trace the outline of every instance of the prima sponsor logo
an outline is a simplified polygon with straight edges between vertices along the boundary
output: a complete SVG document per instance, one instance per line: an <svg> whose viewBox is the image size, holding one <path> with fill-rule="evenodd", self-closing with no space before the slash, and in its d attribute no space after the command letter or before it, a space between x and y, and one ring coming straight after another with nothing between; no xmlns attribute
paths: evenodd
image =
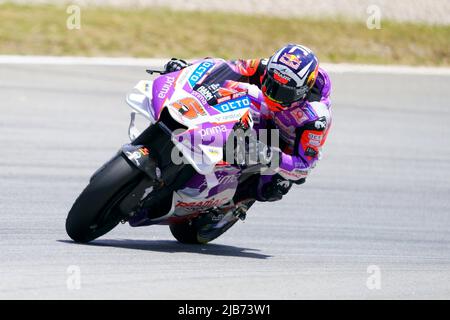
<svg viewBox="0 0 450 320"><path fill-rule="evenodd" d="M198 92L196 91L192 91L191 94L200 101L203 105L207 105L208 103L204 96Z"/></svg>
<svg viewBox="0 0 450 320"><path fill-rule="evenodd" d="M226 128L227 129L225 125L218 125L220 126L216 126L203 129L200 130L200 135L202 138L206 136L209 136L219 134L223 132L226 132Z"/></svg>
<svg viewBox="0 0 450 320"><path fill-rule="evenodd" d="M250 99L246 96L236 99L232 100L213 106L214 108L220 112L224 113L232 111L250 107L251 101L250 103Z"/></svg>
<svg viewBox="0 0 450 320"><path fill-rule="evenodd" d="M188 79L188 82L191 87L194 87L196 83L200 82L199 81L214 64L213 62L207 61L203 61L194 71Z"/></svg>
<svg viewBox="0 0 450 320"><path fill-rule="evenodd" d="M171 76L166 76L165 78L165 82L162 87L159 93L158 94L158 98L163 99L164 99L175 81L176 78Z"/></svg>

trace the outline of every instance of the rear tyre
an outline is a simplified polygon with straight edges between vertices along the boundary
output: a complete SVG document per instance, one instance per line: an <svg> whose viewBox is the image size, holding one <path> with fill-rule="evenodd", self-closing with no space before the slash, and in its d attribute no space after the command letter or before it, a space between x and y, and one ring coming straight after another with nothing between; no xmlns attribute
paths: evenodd
<svg viewBox="0 0 450 320"><path fill-rule="evenodd" d="M188 221L188 222L179 223L175 224L171 224L169 227L172 234L180 243L189 244L205 244L208 242L200 242L197 238L197 232L198 234L197 228L193 225L192 221Z"/></svg>
<svg viewBox="0 0 450 320"><path fill-rule="evenodd" d="M189 244L206 244L214 240L224 233L236 223L238 219L231 221L222 227L215 229L211 227L211 225L204 223L206 222L200 217L193 220L181 223L173 224L170 225L170 230L172 234L180 243Z"/></svg>
<svg viewBox="0 0 450 320"><path fill-rule="evenodd" d="M92 178L88 185L76 200L68 214L66 221L66 231L70 238L77 242L86 243L95 239L105 234L114 228L125 216L121 212L119 208L120 203L133 189L139 182L142 177L143 173L131 164L120 154L118 154L101 168Z"/></svg>

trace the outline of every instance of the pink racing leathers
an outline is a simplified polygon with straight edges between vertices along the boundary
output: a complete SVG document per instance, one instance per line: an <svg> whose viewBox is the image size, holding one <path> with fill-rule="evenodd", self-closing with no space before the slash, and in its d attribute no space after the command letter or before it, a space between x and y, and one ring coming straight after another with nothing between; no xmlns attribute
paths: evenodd
<svg viewBox="0 0 450 320"><path fill-rule="evenodd" d="M321 157L322 148L326 140L332 122L330 97L331 87L331 81L326 71L319 67L315 83L304 101L295 103L285 110L276 112L270 111L264 102L260 104L260 119L255 119L255 129L263 129L275 128L279 130L281 152L279 165L276 171L282 178L299 184L304 182L310 171ZM238 60L229 62L233 69L242 76L240 86L248 86L249 94L262 95L261 90L251 90L252 84L260 88L267 60L253 59L251 60ZM259 183L258 192L259 194L263 185L270 182L272 178L261 175ZM264 97L258 96L255 100L264 101Z"/></svg>

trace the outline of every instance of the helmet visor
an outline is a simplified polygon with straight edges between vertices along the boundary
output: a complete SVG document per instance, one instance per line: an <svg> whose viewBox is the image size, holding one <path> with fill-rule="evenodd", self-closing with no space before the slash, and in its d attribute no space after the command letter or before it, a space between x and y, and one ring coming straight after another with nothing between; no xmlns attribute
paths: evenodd
<svg viewBox="0 0 450 320"><path fill-rule="evenodd" d="M303 99L309 89L306 85L299 88L294 87L282 84L275 80L271 74L267 72L264 80L262 85L265 87L265 94L268 98L285 106L297 101Z"/></svg>

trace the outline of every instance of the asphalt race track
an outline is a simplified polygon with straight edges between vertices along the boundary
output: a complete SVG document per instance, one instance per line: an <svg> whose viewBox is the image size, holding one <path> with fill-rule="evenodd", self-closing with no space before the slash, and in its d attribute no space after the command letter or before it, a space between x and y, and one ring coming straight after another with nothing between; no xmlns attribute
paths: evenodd
<svg viewBox="0 0 450 320"><path fill-rule="evenodd" d="M450 298L450 76L348 73L332 74L333 82L334 124L321 161L305 185L296 187L282 202L257 204L249 214L246 221L237 225L216 241L206 246L191 246L179 244L173 239L167 226L135 228L123 225L89 245L75 245L65 233L64 225L67 212L95 169L112 156L127 139L129 110L124 101L125 93L147 75L141 67L18 65L2 64L0 72L0 298L39 299L111 298L116 299L306 299Z"/></svg>

